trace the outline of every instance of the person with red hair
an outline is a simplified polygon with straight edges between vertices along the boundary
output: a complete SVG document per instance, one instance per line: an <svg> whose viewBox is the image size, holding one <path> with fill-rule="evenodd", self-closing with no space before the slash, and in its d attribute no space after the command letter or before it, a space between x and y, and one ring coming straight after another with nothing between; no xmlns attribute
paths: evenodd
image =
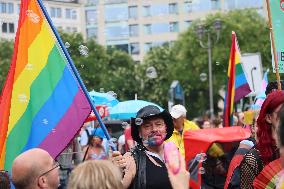
<svg viewBox="0 0 284 189"><path fill-rule="evenodd" d="M266 188L269 184L269 186L274 185L275 189L274 177L281 169L281 165L279 159L279 149L276 142L279 124L279 118L278 113L282 106L284 102L284 91L273 91L268 95L261 108L259 116L257 120L257 140L256 144L245 156L240 166L240 189L255 189Z"/></svg>

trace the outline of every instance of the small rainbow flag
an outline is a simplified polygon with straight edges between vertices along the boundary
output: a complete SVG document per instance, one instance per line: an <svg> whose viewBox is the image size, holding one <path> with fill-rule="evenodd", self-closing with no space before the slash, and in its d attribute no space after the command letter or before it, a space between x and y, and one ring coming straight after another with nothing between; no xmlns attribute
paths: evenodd
<svg viewBox="0 0 284 189"><path fill-rule="evenodd" d="M233 113L234 103L238 101L242 98L244 97L251 92L251 90L247 81L247 79L241 63L241 54L238 45L237 38L235 32L232 32L232 44L230 53L230 57L228 69L228 75L227 90L225 98L224 109L224 126L231 126L233 121Z"/></svg>
<svg viewBox="0 0 284 189"><path fill-rule="evenodd" d="M45 16L44 11L37 0L22 0L21 3L17 34L15 39L14 52L8 75L0 99L0 169L10 170L13 161L18 154L31 148L38 147L46 150L55 158L67 145L74 137L91 111L91 107L75 75L70 66L73 62L69 62L63 49L55 35L50 24Z"/></svg>

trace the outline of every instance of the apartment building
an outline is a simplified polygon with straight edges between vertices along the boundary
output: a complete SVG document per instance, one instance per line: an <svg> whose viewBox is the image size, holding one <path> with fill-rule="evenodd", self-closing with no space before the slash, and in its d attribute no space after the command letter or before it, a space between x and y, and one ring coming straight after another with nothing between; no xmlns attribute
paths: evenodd
<svg viewBox="0 0 284 189"><path fill-rule="evenodd" d="M81 32L85 35L85 27L84 6L83 1L75 0L42 0L55 26L59 29L61 29L67 32ZM20 8L20 0L0 0L0 24L1 22L0 38L14 39L17 28L18 21Z"/></svg>
<svg viewBox="0 0 284 189"><path fill-rule="evenodd" d="M260 14L266 15L264 11L265 4L265 0L87 0L85 5L86 27L86 34L88 38L94 37L101 44L107 46L115 46L127 52L137 61L141 61L150 48L174 41L177 39L179 33L187 29L193 20L204 17L208 14L219 11L223 12L238 9L253 8L258 10Z"/></svg>

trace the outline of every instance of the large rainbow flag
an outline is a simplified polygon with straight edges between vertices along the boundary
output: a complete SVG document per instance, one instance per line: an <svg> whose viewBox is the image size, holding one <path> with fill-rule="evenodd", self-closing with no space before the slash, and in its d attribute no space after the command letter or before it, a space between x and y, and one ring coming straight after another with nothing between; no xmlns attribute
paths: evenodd
<svg viewBox="0 0 284 189"><path fill-rule="evenodd" d="M51 26L47 20L44 13L37 0L22 0L21 3L17 34L15 39L14 52L10 68L2 93L0 101L0 169L10 170L13 161L17 155L26 150L34 147L38 147L46 150L55 158L67 145L72 140L91 111L91 107L77 79L71 69L70 63L66 57L66 50L61 46L54 33Z"/></svg>
<svg viewBox="0 0 284 189"><path fill-rule="evenodd" d="M246 76L241 63L241 54L238 45L237 38L235 32L232 32L232 42L230 54L230 58L228 68L228 76L227 89L225 98L224 109L224 116L223 118L224 122L224 126L231 126L233 121L233 115L234 103L238 101L242 98L244 97L251 92L251 90L247 81Z"/></svg>

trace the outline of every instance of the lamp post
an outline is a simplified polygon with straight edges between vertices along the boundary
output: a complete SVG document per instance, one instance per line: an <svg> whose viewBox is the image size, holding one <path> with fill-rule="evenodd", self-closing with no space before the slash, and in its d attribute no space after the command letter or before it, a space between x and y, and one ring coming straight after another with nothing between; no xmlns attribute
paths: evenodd
<svg viewBox="0 0 284 189"><path fill-rule="evenodd" d="M254 70L257 70L257 67L253 66L255 67L252 67L251 71L251 75L252 81L253 92L255 92L254 80L253 73Z"/></svg>
<svg viewBox="0 0 284 189"><path fill-rule="evenodd" d="M210 117L212 120L214 113L214 108L213 93L212 74L212 60L211 55L212 57L211 51L213 44L218 42L220 36L221 26L221 21L220 19L216 19L213 24L208 28L210 29L205 28L204 25L200 24L197 27L196 34L197 32L199 42L201 47L207 49L208 53L208 62L209 88L209 92L210 110ZM207 33L207 44L204 44L203 41L203 36L206 35ZM212 35L214 30L215 36L216 34L216 39L212 41L211 37L211 33ZM209 28L214 28L212 29Z"/></svg>

